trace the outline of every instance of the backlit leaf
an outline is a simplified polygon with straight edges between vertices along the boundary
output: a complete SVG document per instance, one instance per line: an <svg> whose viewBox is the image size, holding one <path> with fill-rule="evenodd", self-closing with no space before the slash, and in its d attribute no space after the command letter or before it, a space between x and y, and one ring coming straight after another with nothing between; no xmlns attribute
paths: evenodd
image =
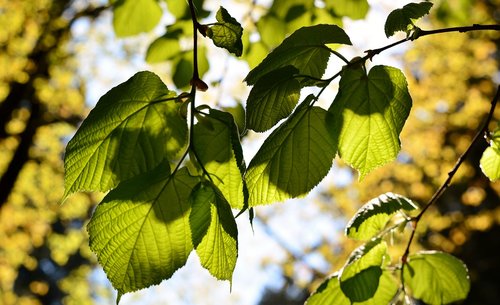
<svg viewBox="0 0 500 305"><path fill-rule="evenodd" d="M411 290L413 297L421 300L428 304L447 304L461 300L466 298L470 289L470 281L467 269L463 262L451 255L443 252L433 251L424 251L409 256L408 261L404 268L404 279L405 283Z"/></svg>
<svg viewBox="0 0 500 305"><path fill-rule="evenodd" d="M158 284L163 280L171 277L175 271L184 265L193 247L191 237L189 218L191 208L188 199L194 186L198 183L198 179L190 176L185 168L170 175L168 165L160 166L153 171L140 175L121 183L118 187L110 192L97 207L88 225L88 229L91 249L97 254L98 261L102 265L107 276L120 295Z"/></svg>
<svg viewBox="0 0 500 305"><path fill-rule="evenodd" d="M350 40L344 30L335 25L320 24L313 26L300 28L288 37L263 60L259 65L249 72L245 80L249 85L253 85L263 76L272 71L282 67L291 65L298 69L300 74L311 76L317 78L321 78L325 70L329 58L331 54L330 49L324 45L333 43L342 44L351 44Z"/></svg>
<svg viewBox="0 0 500 305"><path fill-rule="evenodd" d="M332 7L336 14L340 16L344 16L348 17L352 19L364 19L369 9L369 5L367 0L344 0L340 1L336 0L326 0L327 7Z"/></svg>
<svg viewBox="0 0 500 305"><path fill-rule="evenodd" d="M116 36L121 37L132 36L144 32L150 32L159 22L163 13L159 3L155 0L119 0L114 4L113 25Z"/></svg>
<svg viewBox="0 0 500 305"><path fill-rule="evenodd" d="M210 25L207 30L207 36L212 39L215 45L222 48L226 49L237 56L241 56L243 50L242 37L243 29L239 23L232 17L230 15L226 9L222 7L220 7L216 14L216 18L218 22L213 25Z"/></svg>
<svg viewBox="0 0 500 305"><path fill-rule="evenodd" d="M396 68L385 66L374 66L367 75L361 67L351 68L345 68L342 74L339 91L329 110L332 114L332 130L339 134L339 154L341 158L360 172L360 179L375 168L383 165L395 159L400 149L400 142L399 135L409 114L412 103L404 74Z"/></svg>
<svg viewBox="0 0 500 305"><path fill-rule="evenodd" d="M490 145L484 152L481 158L480 162L480 166L484 174L492 181L500 179L500 128L497 128L491 136L492 140L490 141Z"/></svg>
<svg viewBox="0 0 500 305"><path fill-rule="evenodd" d="M409 211L417 209L417 205L407 198L403 196L389 192L371 200L361 207L349 222L346 227L346 235L351 238L359 240L368 240L370 239L382 231L395 213L402 210Z"/></svg>
<svg viewBox="0 0 500 305"><path fill-rule="evenodd" d="M180 29L176 31L168 32L151 43L146 53L146 62L151 64L165 61L174 57L181 52L181 49L179 41L179 37L182 32Z"/></svg>
<svg viewBox="0 0 500 305"><path fill-rule="evenodd" d="M421 2L419 3L410 3L404 6L400 9L397 9L391 12L387 18L385 25L385 33L387 37L392 36L395 32L400 31L407 32L412 29L413 25L413 20L418 19L428 14L430 10L434 3L428 2Z"/></svg>
<svg viewBox="0 0 500 305"><path fill-rule="evenodd" d="M245 176L249 192L249 205L253 206L275 202L304 195L307 193L323 179L330 169L337 150L337 141L331 136L326 124L328 112L318 107L310 107L308 102L313 98L309 96L296 110L288 120L281 125L268 137L251 162Z"/></svg>
<svg viewBox="0 0 500 305"><path fill-rule="evenodd" d="M300 82L293 76L299 71L292 66L286 66L268 73L259 79L250 92L247 102L247 117L246 122L248 128L258 132L262 132L271 128L282 119L290 115L297 103L300 97Z"/></svg>
<svg viewBox="0 0 500 305"><path fill-rule="evenodd" d="M191 197L192 211L191 209L190 221L193 233L193 243L202 265L205 268L216 278L222 280L231 280L236 263L238 247L237 242L237 226L229 205L221 193L207 183L200 183L193 191Z"/></svg>
<svg viewBox="0 0 500 305"><path fill-rule="evenodd" d="M82 190L97 191L106 191L114 187L120 182L152 169L166 158L172 159L187 142L187 122L178 113L178 103L171 99L175 98L175 93L169 90L158 76L150 72L139 72L130 79L107 92L99 101L68 144L65 156L65 197L74 192Z"/></svg>
<svg viewBox="0 0 500 305"><path fill-rule="evenodd" d="M224 196L233 208L241 209L244 205L244 185L242 177L245 167L241 145L239 139L238 131L231 114L210 108L209 114L203 118L203 122L199 122L194 126L193 141L194 148L202 163L210 175L215 186L220 189Z"/></svg>

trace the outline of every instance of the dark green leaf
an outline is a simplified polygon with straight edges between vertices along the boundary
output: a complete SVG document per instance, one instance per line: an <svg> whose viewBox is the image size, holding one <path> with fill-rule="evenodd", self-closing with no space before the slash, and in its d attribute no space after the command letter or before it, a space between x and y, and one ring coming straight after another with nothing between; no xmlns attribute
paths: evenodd
<svg viewBox="0 0 500 305"><path fill-rule="evenodd" d="M178 56L175 64L175 68L174 73L172 78L174 83L177 88L184 88L188 87L193 76L193 57L192 52L183 52ZM206 55L206 48L198 48L198 62L199 76L202 77L207 72L209 68L209 64L208 59Z"/></svg>
<svg viewBox="0 0 500 305"><path fill-rule="evenodd" d="M324 178L330 169L337 150L337 139L332 138L326 124L328 112L321 108L308 105L314 96L309 96L296 110L288 120L281 125L268 137L251 162L245 176L249 192L249 206L265 204L305 195Z"/></svg>
<svg viewBox="0 0 500 305"><path fill-rule="evenodd" d="M424 251L409 256L408 261L404 269L404 280L406 285L411 289L413 297L421 300L428 304L447 304L465 299L470 289L470 281L467 269L463 262L451 255L446 253L434 251Z"/></svg>
<svg viewBox="0 0 500 305"><path fill-rule="evenodd" d="M282 67L291 65L298 69L300 74L311 76L317 78L321 78L325 70L329 58L331 54L329 48L324 45L333 43L344 44L351 44L350 40L346 33L339 27L335 25L320 24L313 26L301 28L284 40L281 45L275 49L256 67L250 71L245 80L249 85L253 85L263 76L272 71Z"/></svg>
<svg viewBox="0 0 500 305"><path fill-rule="evenodd" d="M367 300L373 297L378 289L379 283L380 278L382 274L382 268L378 266L372 266L358 272L356 275L344 281L340 281L340 286L345 295L349 298L351 302L362 302Z"/></svg>
<svg viewBox="0 0 500 305"><path fill-rule="evenodd" d="M266 131L276 125L280 120L289 116L295 107L300 97L300 82L293 76L298 73L298 70L292 66L286 66L270 72L259 79L250 92L247 102L247 116L246 120L248 128L258 132Z"/></svg>
<svg viewBox="0 0 500 305"><path fill-rule="evenodd" d="M239 23L222 7L220 7L216 15L217 23L208 27L207 32L207 36L212 39L215 45L222 48L226 49L237 56L241 56L243 49L242 38L243 29Z"/></svg>
<svg viewBox="0 0 500 305"><path fill-rule="evenodd" d="M237 242L237 226L229 205L221 193L208 183L200 183L193 191L191 198L192 208L190 218L190 222L193 234L193 243L202 265L205 268L216 278L222 280L231 280L236 263L238 247Z"/></svg>
<svg viewBox="0 0 500 305"><path fill-rule="evenodd" d="M245 109L243 106L239 101L235 106L227 107L222 107L222 110L227 112L231 114L238 129L239 134L241 135L245 133L246 131L246 123L245 116L246 118Z"/></svg>
<svg viewBox="0 0 500 305"><path fill-rule="evenodd" d="M200 159L203 165L210 175L216 187L220 189L225 198L226 198L233 208L242 209L245 201L244 194L244 185L242 177L245 167L238 131L231 114L213 109L210 109L209 115L203 117L203 121L198 123L194 126L193 141L193 147Z"/></svg>
<svg viewBox="0 0 500 305"><path fill-rule="evenodd" d="M396 68L385 66L374 66L367 75L362 67L345 68L342 74L339 91L329 110L332 114L332 131L339 134L339 154L341 158L359 171L360 179L375 168L383 165L395 159L400 149L399 135L409 114L412 103L404 74Z"/></svg>
<svg viewBox="0 0 500 305"><path fill-rule="evenodd" d="M156 167L164 158L173 159L181 148L187 143L187 123L178 113L179 104L174 101L175 94L166 87L159 77L150 72L139 72L125 82L112 89L102 97L67 146L65 157L65 197L74 192L82 190L106 191L114 187L120 182Z"/></svg>
<svg viewBox="0 0 500 305"><path fill-rule="evenodd" d="M96 253L99 262L103 267L108 278L120 295L158 284L163 280L171 277L176 270L184 265L193 247L189 222L190 206L188 199L193 187L198 183L198 179L190 176L185 168L169 176L169 166L164 164L152 171L142 174L124 182L120 183L118 187L110 192L97 207L88 225L88 229L91 249Z"/></svg>
<svg viewBox="0 0 500 305"><path fill-rule="evenodd" d="M349 222L346 227L346 235L351 238L359 240L368 240L370 239L382 231L395 213L402 210L407 211L415 210L419 207L409 199L403 196L389 192L371 200L361 207L356 214Z"/></svg>
<svg viewBox="0 0 500 305"><path fill-rule="evenodd" d="M159 22L162 15L162 9L156 0L119 0L114 4L113 26L117 37L133 36L143 32L150 32Z"/></svg>
<svg viewBox="0 0 500 305"><path fill-rule="evenodd" d="M385 33L387 37L392 36L395 32L402 31L407 33L414 28L413 20L418 19L428 14L430 10L434 3L428 2L421 2L419 3L410 3L404 6L400 9L397 9L391 12L388 17L385 24Z"/></svg>

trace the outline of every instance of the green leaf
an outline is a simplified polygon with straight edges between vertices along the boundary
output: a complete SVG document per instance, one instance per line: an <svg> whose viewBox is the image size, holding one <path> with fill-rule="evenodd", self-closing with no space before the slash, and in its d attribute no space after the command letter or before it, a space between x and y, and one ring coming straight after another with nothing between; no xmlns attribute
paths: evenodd
<svg viewBox="0 0 500 305"><path fill-rule="evenodd" d="M243 50L242 37L243 29L236 19L230 16L227 10L221 6L217 12L216 17L218 22L213 25L210 25L207 30L207 36L212 39L215 45L219 47L224 48L238 57L242 55Z"/></svg>
<svg viewBox="0 0 500 305"><path fill-rule="evenodd" d="M388 261L387 256L387 244L379 238L376 238L354 250L342 270L340 277L340 286L345 295L353 302L360 302L368 300L374 296L379 286L379 279L382 274L382 267Z"/></svg>
<svg viewBox="0 0 500 305"><path fill-rule="evenodd" d="M95 191L106 191L114 187L120 182L152 169L158 165L164 158L172 159L187 142L187 122L178 113L179 104L174 101L175 93L169 90L158 76L150 72L139 72L125 82L107 92L99 101L68 144L65 156L65 197L74 192L82 190Z"/></svg>
<svg viewBox="0 0 500 305"><path fill-rule="evenodd" d="M119 0L114 5L113 25L115 33L117 37L123 37L136 35L143 32L148 32L155 28L155 27L159 22L163 13L160 6L156 0Z"/></svg>
<svg viewBox="0 0 500 305"><path fill-rule="evenodd" d="M238 129L238 134L243 135L246 131L246 123L245 116L246 118L245 109L242 104L243 103L237 102L235 106L221 107L223 111L230 113L233 117L235 123Z"/></svg>
<svg viewBox="0 0 500 305"><path fill-rule="evenodd" d="M238 247L237 242L237 226L228 202L224 199L223 195L207 183L200 183L193 191L191 197L192 211L191 209L190 221L193 234L193 243L202 265L205 268L216 278L222 280L231 280L234 269L236 264Z"/></svg>
<svg viewBox="0 0 500 305"><path fill-rule="evenodd" d="M495 181L500 179L500 128L497 128L491 136L492 140L490 142L490 147L486 148L481 158L480 162L480 166L483 172L491 181Z"/></svg>
<svg viewBox="0 0 500 305"><path fill-rule="evenodd" d="M122 183L108 194L97 207L88 225L90 248L94 251L108 278L120 295L158 284L163 280L171 277L175 271L184 265L193 247L191 237L189 218L191 208L188 199L193 187L198 183L198 179L190 176L185 168L169 175L169 166L164 164L152 171L142 174Z"/></svg>
<svg viewBox="0 0 500 305"><path fill-rule="evenodd" d="M404 280L406 285L411 289L413 297L421 300L428 304L446 304L462 300L466 298L470 289L470 281L467 269L463 262L451 255L446 253L434 251L424 251L409 256L408 261L404 268Z"/></svg>
<svg viewBox="0 0 500 305"><path fill-rule="evenodd" d="M181 53L177 58L175 65L174 73L172 78L174 83L177 88L184 88L188 87L193 76L193 56L191 51ZM209 64L208 59L206 55L206 48L198 48L198 62L199 76L202 77L207 72L209 68Z"/></svg>
<svg viewBox="0 0 500 305"><path fill-rule="evenodd" d="M319 288L310 296L306 302L306 305L329 305L333 304L338 305L348 305L352 304L351 300L347 298L340 287L339 276L335 274L321 284ZM390 302L397 292L398 287L392 275L388 271L384 271L378 280L378 288L373 297L363 302L356 302L355 305L372 305L389 304ZM363 286L358 288L363 289Z"/></svg>
<svg viewBox="0 0 500 305"><path fill-rule="evenodd" d="M404 6L400 9L397 9L391 12L388 17L385 24L385 33L387 37L392 36L395 32L402 31L407 33L414 28L413 21L422 17L428 14L430 10L434 3L428 2L421 2L419 3L410 3Z"/></svg>
<svg viewBox="0 0 500 305"><path fill-rule="evenodd" d="M253 85L263 76L272 71L282 67L291 65L298 69L300 74L311 76L315 78L321 78L326 68L328 60L331 54L331 51L325 44L335 43L340 44L351 44L350 40L346 33L340 27L333 25L320 24L313 26L300 28L283 41L281 45L274 49L259 65L249 72L245 80L249 85Z"/></svg>
<svg viewBox="0 0 500 305"><path fill-rule="evenodd" d="M265 204L305 195L325 177L331 167L337 148L337 141L331 136L326 123L328 112L318 107L309 107L309 102L314 98L311 94L296 110L289 119L277 128L265 141L251 162L245 176L249 192L249 207Z"/></svg>
<svg viewBox="0 0 500 305"><path fill-rule="evenodd" d="M386 66L374 66L367 75L362 67L352 68L345 68L342 74L339 91L329 110L332 114L332 129L335 133L339 133L339 154L341 158L359 171L361 179L374 168L381 166L395 159L400 149L399 135L409 114L412 103L404 74L398 69Z"/></svg>
<svg viewBox="0 0 500 305"><path fill-rule="evenodd" d="M174 57L181 52L181 48L179 42L179 37L182 32L181 30L175 30L177 31L168 32L151 43L146 53L146 62L152 64L162 62L170 59Z"/></svg>
<svg viewBox="0 0 500 305"><path fill-rule="evenodd" d="M344 16L348 17L352 19L364 19L369 9L369 5L367 0L344 0L340 1L334 0L327 0L326 3L327 7L332 7L336 14L340 16Z"/></svg>
<svg viewBox="0 0 500 305"><path fill-rule="evenodd" d="M361 240L368 240L375 236L382 231L395 213L402 210L407 211L415 210L419 207L409 199L401 195L395 194L389 192L371 200L361 207L349 222L346 227L346 235L352 239Z"/></svg>
<svg viewBox="0 0 500 305"><path fill-rule="evenodd" d="M193 137L193 147L200 159L203 165L210 175L215 186L220 189L223 195L233 208L242 209L245 201L244 192L244 184L242 176L245 169L245 163L243 158L243 154L239 138L238 130L231 114L214 109L210 109L209 115L203 117L203 121L199 122L194 126Z"/></svg>
<svg viewBox="0 0 500 305"><path fill-rule="evenodd" d="M258 80L250 92L247 102L247 116L246 120L248 128L258 132L266 131L276 125L280 120L289 116L295 107L300 97L300 82L293 76L298 73L298 70L292 66L286 66L270 72L266 74Z"/></svg>

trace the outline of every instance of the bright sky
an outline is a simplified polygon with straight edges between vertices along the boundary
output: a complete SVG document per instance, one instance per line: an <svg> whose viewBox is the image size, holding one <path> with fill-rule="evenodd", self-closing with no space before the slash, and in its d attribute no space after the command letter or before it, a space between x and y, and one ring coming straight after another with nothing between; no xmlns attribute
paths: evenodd
<svg viewBox="0 0 500 305"><path fill-rule="evenodd" d="M239 239L239 256L233 280L232 291L228 282L220 282L210 276L208 272L201 267L194 252L190 257L185 267L181 269L169 280L160 285L135 293L123 296L121 304L177 304L222 305L226 304L255 305L260 299L265 287L281 287L280 265L286 258L286 253L280 245L268 235L261 222L255 221L253 231L248 222L248 217L246 213L238 219ZM160 26L154 35L144 35L139 39L117 41L110 29L112 14L108 14L99 20L97 27L90 26L87 22L78 22L72 30L76 39L74 47L77 52L81 71L88 79L88 88L87 101L91 106L110 88L126 80L138 71L143 70L161 71L165 66L149 67L143 60L146 48L153 38L162 34L163 26ZM335 219L333 215L325 214L319 207L319 195L320 190L334 184L347 184L352 178L348 171L339 171L334 168L326 179L310 194L304 199L257 208L258 216L269 219L268 226L289 250L301 253L303 249L315 245L323 239L327 240L334 244L338 236L342 234L346 219ZM370 1L371 9L366 20L353 22L347 18L344 22L346 31L355 47L341 49L340 52L347 58L363 55L362 51L383 46L396 39L388 40L384 33L384 23L388 12L410 1L376 0ZM222 96L239 95L244 100L249 89L241 82L249 69L244 65L231 58L226 78L232 81L225 82ZM374 64L401 66L398 56L404 50L400 48L375 57ZM218 55L209 54L218 62L212 65L206 80L219 78L223 70L225 60ZM248 163L262 141L262 137L251 136L251 141L245 141L245 158ZM318 256L307 257L307 263L321 270L328 270L328 263ZM98 268L92 275L90 281L96 285L109 285L102 270ZM311 279L311 270L304 265L299 267L297 277L304 282ZM124 49L137 50L138 43L140 52L129 60ZM338 62L329 68L326 75L331 75L340 69ZM95 300L99 304L114 304L114 298ZM209 91L205 95L207 100L213 99L222 94ZM332 100L335 93L335 87L323 96ZM220 3L214 0L209 0L210 6L217 7ZM223 5L231 11L230 6L231 1L222 1ZM227 53L218 51L222 56L227 56Z"/></svg>

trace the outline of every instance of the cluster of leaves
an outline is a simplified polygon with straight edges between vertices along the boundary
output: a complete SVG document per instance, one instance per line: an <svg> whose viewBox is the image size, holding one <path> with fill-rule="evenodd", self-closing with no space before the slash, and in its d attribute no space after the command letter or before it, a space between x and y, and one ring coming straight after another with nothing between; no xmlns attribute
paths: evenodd
<svg viewBox="0 0 500 305"><path fill-rule="evenodd" d="M203 105L196 106L196 91L200 89L197 60L178 59L178 64L190 67L182 82L174 75L176 87L192 84L191 93L179 93L169 90L159 77L150 72L141 72L104 94L67 146L65 158L65 197L77 191L109 191L94 213L88 227L91 247L119 295L153 285L171 277L176 270L184 265L191 251L195 250L203 266L218 279L231 280L238 253L237 226L231 209L251 212L254 207L306 195L325 177L337 155L363 175L395 159L400 149L399 135L410 112L412 102L404 74L397 68L379 65L367 70L364 64L373 54L349 61L333 49L333 45L350 45L351 41L342 28L333 24L318 24L297 29L268 54L247 76L245 81L253 87L247 100L246 127L259 133L275 128L246 167L239 138L241 132L230 113ZM469 289L467 270L459 260L442 252L421 252L404 256L400 265L391 267L384 236L414 220L404 213L417 207L409 199L389 193L370 201L356 215L346 229L348 237L368 242L353 252L342 270L326 281L309 299L308 304L368 302L390 303L400 291L431 304L447 303L464 299ZM199 24L191 0L183 9L173 12L187 28L178 32L177 23L167 28L167 33L151 45L147 57L151 61L179 56L178 35L192 25L191 33L209 37L215 45L239 56L243 54L243 28L223 7L218 10L215 23ZM153 0L119 1L115 4L114 26L118 35L131 35L150 30L158 21L158 3ZM419 30L412 21L427 14L432 3L412 3L390 14L385 29L388 36L402 30L412 39L418 38ZM315 105L326 87L340 77L338 93L327 109ZM328 78L322 78L331 55L347 62L340 72ZM498 144L494 135L491 148L497 159L486 156L482 165L486 172L493 170L498 174ZM306 87L318 87L320 92L306 96L299 104L301 90ZM394 279L391 270L401 273L401 289ZM134 21L134 26L124 26L123 18ZM390 225L394 215L405 216ZM195 43L192 50L196 58L199 50Z"/></svg>

